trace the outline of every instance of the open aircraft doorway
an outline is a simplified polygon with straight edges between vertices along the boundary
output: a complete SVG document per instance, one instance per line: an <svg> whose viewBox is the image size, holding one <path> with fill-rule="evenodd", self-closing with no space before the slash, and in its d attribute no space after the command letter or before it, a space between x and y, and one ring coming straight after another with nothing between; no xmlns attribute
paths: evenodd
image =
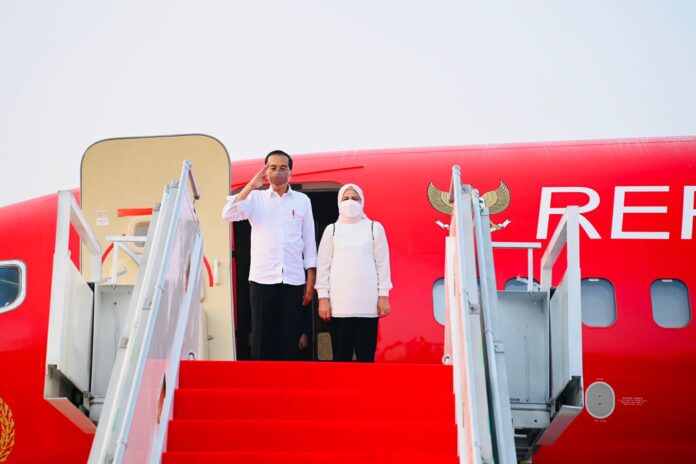
<svg viewBox="0 0 696 464"><path fill-rule="evenodd" d="M248 281L250 261L250 242L251 226L247 220L233 223L233 272L236 298L235 305L237 356L238 360L246 360L250 359L251 314L249 298L249 286ZM308 195L311 201L315 225L315 233L316 243L318 247L324 230L328 225L334 223L338 217L337 193L342 185L334 182L317 182L290 185L293 190L302 192ZM318 301L315 295L312 303L305 308L307 313L305 326L309 331L309 345L300 352L300 360L332 360L331 342L329 332L329 324L318 317L317 310Z"/></svg>

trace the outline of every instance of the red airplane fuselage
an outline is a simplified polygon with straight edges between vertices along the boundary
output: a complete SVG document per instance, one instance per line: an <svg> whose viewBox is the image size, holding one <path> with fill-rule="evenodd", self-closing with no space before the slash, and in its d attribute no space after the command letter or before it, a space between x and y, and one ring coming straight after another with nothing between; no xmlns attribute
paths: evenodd
<svg viewBox="0 0 696 464"><path fill-rule="evenodd" d="M691 319L683 327L667 328L658 325L652 312L651 285L662 278L681 282L688 290L689 301L693 303L696 286L694 224L696 217L696 137L676 138L362 151L295 156L291 182L310 192L315 183L359 183L365 194L367 216L384 224L390 246L393 289L390 298L392 314L380 322L377 362L438 363L443 355L443 327L434 317L433 284L444 275L445 231L434 222L449 223L449 216L433 209L426 193L430 181L441 190L448 191L452 165L460 164L463 181L484 192L496 189L502 179L512 195L508 209L491 217L496 224L510 223L493 234L493 241L540 242L544 248L566 205L581 205L581 277L606 279L614 289L615 321L603 327L583 325L584 387L600 380L610 385L616 394L614 413L600 420L583 411L554 445L543 448L534 458L535 463L584 462L615 462L631 459L686 463L696 455L696 446L690 436L696 407L692 401L680 401L689 391L696 372L696 326ZM0 313L0 398L7 407L0 411L0 420L11 411L14 444L6 462L86 462L92 437L81 432L43 399L44 368L56 219L56 194L0 208L0 262L19 259L26 268L26 298L16 309ZM526 254L518 250L495 250L495 264L499 290L510 279L527 274ZM262 167L262 160L232 162L232 191L242 186ZM539 255L535 255L537 280ZM76 241L72 255L79 253Z"/></svg>

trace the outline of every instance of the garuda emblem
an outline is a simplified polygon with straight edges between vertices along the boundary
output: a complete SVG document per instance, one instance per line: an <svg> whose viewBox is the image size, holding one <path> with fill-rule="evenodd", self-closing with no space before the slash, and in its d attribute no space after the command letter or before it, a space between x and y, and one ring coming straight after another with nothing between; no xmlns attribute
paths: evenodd
<svg viewBox="0 0 696 464"><path fill-rule="evenodd" d="M15 434L14 421L12 416L12 412L8 405L0 397L0 463L5 463L11 453L15 443Z"/></svg>
<svg viewBox="0 0 696 464"><path fill-rule="evenodd" d="M492 191L486 192L480 197L486 207L488 208L491 215L500 213L504 211L509 207L511 200L511 195L509 190L505 183L501 180L498 188ZM453 208L452 204L449 200L449 194L436 188L431 181L427 190L428 199L433 208L445 214L451 215ZM491 222L491 226L493 230L498 230L507 226L511 221L506 219L503 223L499 224Z"/></svg>

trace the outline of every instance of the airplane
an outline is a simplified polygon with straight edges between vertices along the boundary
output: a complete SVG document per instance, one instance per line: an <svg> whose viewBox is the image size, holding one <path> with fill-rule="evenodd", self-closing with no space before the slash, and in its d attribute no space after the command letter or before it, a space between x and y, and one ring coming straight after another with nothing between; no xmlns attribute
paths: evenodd
<svg viewBox="0 0 696 464"><path fill-rule="evenodd" d="M489 210L492 241L537 243L546 248L567 206L578 205L582 286L582 362L585 406L554 444L540 447L531 459L535 463L650 461L659 462L692 462L696 447L690 435L696 406L687 399L696 369L696 332L691 305L696 294L694 223L696 216L696 137L651 138L347 151L295 155L291 186L312 199L317 238L337 217L336 191L347 182L359 184L368 198L365 214L384 225L389 243L392 274L391 315L380 321L376 363L442 364L444 351L445 238L451 225L452 202L449 194L452 166L460 165L462 180L481 192L481 201ZM183 159L190 159L200 197L195 207L205 238L201 291L207 330L202 350L210 360L249 359L248 248L250 229L247 223L229 225L218 216L227 195L240 190L262 165L261 158L230 162L224 145L210 136L192 135L113 139L97 142L86 150L81 167L81 187L71 191L101 247L99 261L85 260L89 253L74 230L64 237L72 264L85 275L102 265L103 281L135 286L144 239L166 182L177 177ZM0 207L0 463L86 462L95 436L89 412L46 397L46 361L51 349L49 329L56 276L54 272L60 193ZM529 279L527 253L535 250L494 250L496 288L523 291L537 287L543 276L537 266ZM327 326L315 316L307 360L326 361Z"/></svg>

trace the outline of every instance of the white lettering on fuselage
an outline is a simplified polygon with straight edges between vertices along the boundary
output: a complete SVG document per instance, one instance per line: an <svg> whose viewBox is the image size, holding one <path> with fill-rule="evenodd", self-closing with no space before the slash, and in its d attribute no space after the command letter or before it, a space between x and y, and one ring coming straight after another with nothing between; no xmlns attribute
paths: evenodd
<svg viewBox="0 0 696 464"><path fill-rule="evenodd" d="M644 192L669 192L669 186L622 186L615 187L611 229L611 239L655 239L664 240L669 239L669 232L661 231L623 231L624 216L628 214L664 214L668 212L668 206L625 206L625 200L627 193ZM586 204L579 207L580 217L578 222L589 238L594 239L600 239L601 237L594 225L581 214L592 211L600 205L600 195L594 190L587 187L542 187L536 239L541 240L548 237L550 215L562 215L565 211L566 207L551 207L553 193L578 193L586 195L588 199ZM681 239L693 239L693 224L696 217L696 186L684 186Z"/></svg>
<svg viewBox="0 0 696 464"><path fill-rule="evenodd" d="M694 218L696 215L695 198L696 186L685 186L684 191L682 226L681 239L691 239L693 235L693 226Z"/></svg>
<svg viewBox="0 0 696 464"><path fill-rule="evenodd" d="M587 195L589 199L585 205L579 207L579 225L583 228L590 238L595 239L601 238L594 226L581 214L596 209L600 202L600 196L596 191L590 188L582 187L543 187L541 196L539 218L537 232L537 239L546 239L548 234L548 228L549 218L551 214L562 215L565 211L566 207L555 208L551 208L552 193L583 193Z"/></svg>
<svg viewBox="0 0 696 464"><path fill-rule="evenodd" d="M668 209L666 206L654 206L650 207L646 206L624 206L626 192L669 192L669 186L627 186L625 187L615 187L611 237L613 239L669 239L669 232L623 231L623 218L625 214L631 213L635 214L656 213L667 213Z"/></svg>

